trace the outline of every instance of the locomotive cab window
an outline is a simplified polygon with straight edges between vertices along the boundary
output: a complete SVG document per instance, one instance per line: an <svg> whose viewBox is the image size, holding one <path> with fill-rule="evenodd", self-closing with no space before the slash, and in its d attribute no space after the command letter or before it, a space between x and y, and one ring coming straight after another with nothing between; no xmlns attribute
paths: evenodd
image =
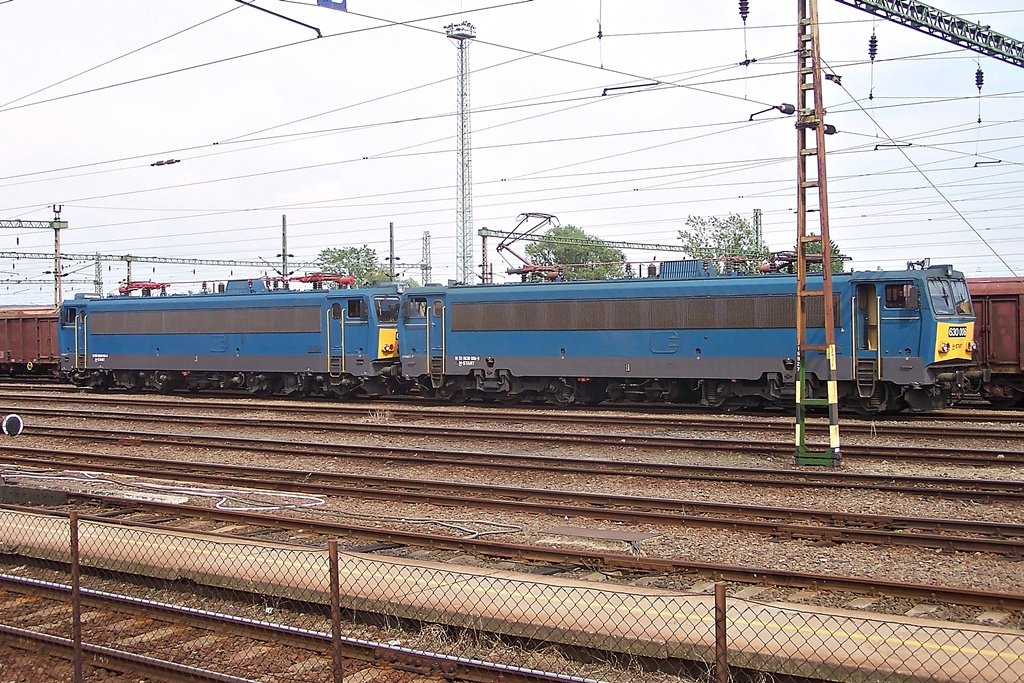
<svg viewBox="0 0 1024 683"><path fill-rule="evenodd" d="M406 301L405 310L405 318L425 318L427 309L427 301L425 297L413 297Z"/></svg>
<svg viewBox="0 0 1024 683"><path fill-rule="evenodd" d="M377 296L374 300L378 322L385 323L392 323L397 322L400 308L400 299L396 296Z"/></svg>
<svg viewBox="0 0 1024 683"><path fill-rule="evenodd" d="M65 326L69 326L74 325L77 315L77 310L71 307L63 309L62 314L62 324Z"/></svg>
<svg viewBox="0 0 1024 683"><path fill-rule="evenodd" d="M347 303L347 315L348 319L357 320L366 320L366 309L364 299L350 299Z"/></svg>
<svg viewBox="0 0 1024 683"><path fill-rule="evenodd" d="M433 314L435 318L439 318L443 317L444 309L444 305L443 301L439 300L435 300L433 304Z"/></svg>
<svg viewBox="0 0 1024 683"><path fill-rule="evenodd" d="M885 287L885 296L884 300L886 309L909 309L914 310L919 309L920 305L919 295L915 285L908 283L902 284L887 284Z"/></svg>
<svg viewBox="0 0 1024 683"><path fill-rule="evenodd" d="M972 315L973 310L966 284L963 280L928 279L929 295L933 311L937 315Z"/></svg>
<svg viewBox="0 0 1024 683"><path fill-rule="evenodd" d="M332 319L337 320L341 319L342 315L342 306L338 303L333 303L330 310Z"/></svg>

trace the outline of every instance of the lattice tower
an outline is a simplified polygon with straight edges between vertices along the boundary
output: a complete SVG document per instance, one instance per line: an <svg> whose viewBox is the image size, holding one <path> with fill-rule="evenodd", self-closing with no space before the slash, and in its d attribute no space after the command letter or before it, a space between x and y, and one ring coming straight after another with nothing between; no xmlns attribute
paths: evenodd
<svg viewBox="0 0 1024 683"><path fill-rule="evenodd" d="M431 252L430 237L430 231L424 231L422 238L422 246L420 267L421 271L421 284L425 285L432 280Z"/></svg>
<svg viewBox="0 0 1024 683"><path fill-rule="evenodd" d="M458 87L457 110L457 151L456 256L456 280L465 283L471 283L474 274L473 263L472 177L469 73L469 43L476 37L475 28L469 21L446 26L447 36L456 43L458 51L458 62L457 83Z"/></svg>

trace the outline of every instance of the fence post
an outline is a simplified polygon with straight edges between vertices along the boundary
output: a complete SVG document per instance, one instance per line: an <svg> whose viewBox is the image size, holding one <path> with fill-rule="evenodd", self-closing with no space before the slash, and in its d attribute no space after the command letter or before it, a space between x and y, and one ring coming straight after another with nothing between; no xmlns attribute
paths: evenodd
<svg viewBox="0 0 1024 683"><path fill-rule="evenodd" d="M329 545L330 582L331 602L332 642L333 674L333 683L343 683L344 676L341 640L341 621L340 598L338 543L336 539L330 539Z"/></svg>
<svg viewBox="0 0 1024 683"><path fill-rule="evenodd" d="M79 532L77 512L73 511L69 515L71 555L71 595L72 617L72 632L74 648L73 661L75 683L83 683L83 665L81 619L80 576Z"/></svg>
<svg viewBox="0 0 1024 683"><path fill-rule="evenodd" d="M716 683L729 683L729 670L727 658L726 617L726 584L722 582L715 582L715 645L716 661L715 665L716 675Z"/></svg>

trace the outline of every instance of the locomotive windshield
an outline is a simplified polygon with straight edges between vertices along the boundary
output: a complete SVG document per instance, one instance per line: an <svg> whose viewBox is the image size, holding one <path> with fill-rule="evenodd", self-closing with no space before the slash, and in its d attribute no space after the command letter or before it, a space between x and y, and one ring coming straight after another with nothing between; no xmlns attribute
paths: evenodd
<svg viewBox="0 0 1024 683"><path fill-rule="evenodd" d="M928 285L930 298L933 311L935 315L955 315L960 314L969 315L974 314L967 287L966 282L962 280L934 279L928 279Z"/></svg>
<svg viewBox="0 0 1024 683"><path fill-rule="evenodd" d="M397 322L400 308L400 299L396 296L379 296L374 298L378 322L389 323Z"/></svg>

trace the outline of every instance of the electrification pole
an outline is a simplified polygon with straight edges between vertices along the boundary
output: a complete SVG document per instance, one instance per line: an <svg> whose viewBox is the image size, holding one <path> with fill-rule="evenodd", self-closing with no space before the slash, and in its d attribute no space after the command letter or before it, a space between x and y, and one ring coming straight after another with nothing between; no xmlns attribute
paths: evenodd
<svg viewBox="0 0 1024 683"><path fill-rule="evenodd" d="M55 249L53 254L44 256L48 260L52 259L54 263L54 307L59 308L62 298L62 278L61 274L62 260L60 249L60 230L68 227L67 221L60 221L60 214L62 207L54 204L54 221L46 221L0 220L0 228L37 228L52 229L54 233L54 239ZM16 253L13 258L19 258Z"/></svg>
<svg viewBox="0 0 1024 683"><path fill-rule="evenodd" d="M282 215L282 251L281 255L282 261L282 267L281 274L284 289L289 289L289 277L288 262L287 233L287 226L286 215Z"/></svg>
<svg viewBox="0 0 1024 683"><path fill-rule="evenodd" d="M797 215L796 268L797 272L795 373L796 379L796 465L822 465L835 467L841 464L839 430L831 251L829 233L825 154L825 134L835 132L834 128L824 123L825 110L823 104L816 0L798 0L798 120L796 124L798 144L797 155ZM829 416L829 448L827 452L813 452L806 445L806 409L811 406L827 405ZM827 398L813 398L806 382L806 360L808 351L824 355L827 362ZM808 244L820 243L822 278L820 289L808 287ZM816 209L819 219L819 234L807 234L807 212ZM808 328L824 328L824 343L809 344L807 338ZM808 207L809 190L816 190L816 207Z"/></svg>
<svg viewBox="0 0 1024 683"><path fill-rule="evenodd" d="M62 209L62 205L53 205L54 219L51 224L54 231L55 246L54 257L54 281L55 285L54 298L54 309L59 308L62 298L62 270L60 246L60 231L62 227L66 227L66 223L60 221L60 213Z"/></svg>
<svg viewBox="0 0 1024 683"><path fill-rule="evenodd" d="M395 252L394 223L390 221L389 226L389 281L394 282L396 278L396 272L395 263L396 259Z"/></svg>

